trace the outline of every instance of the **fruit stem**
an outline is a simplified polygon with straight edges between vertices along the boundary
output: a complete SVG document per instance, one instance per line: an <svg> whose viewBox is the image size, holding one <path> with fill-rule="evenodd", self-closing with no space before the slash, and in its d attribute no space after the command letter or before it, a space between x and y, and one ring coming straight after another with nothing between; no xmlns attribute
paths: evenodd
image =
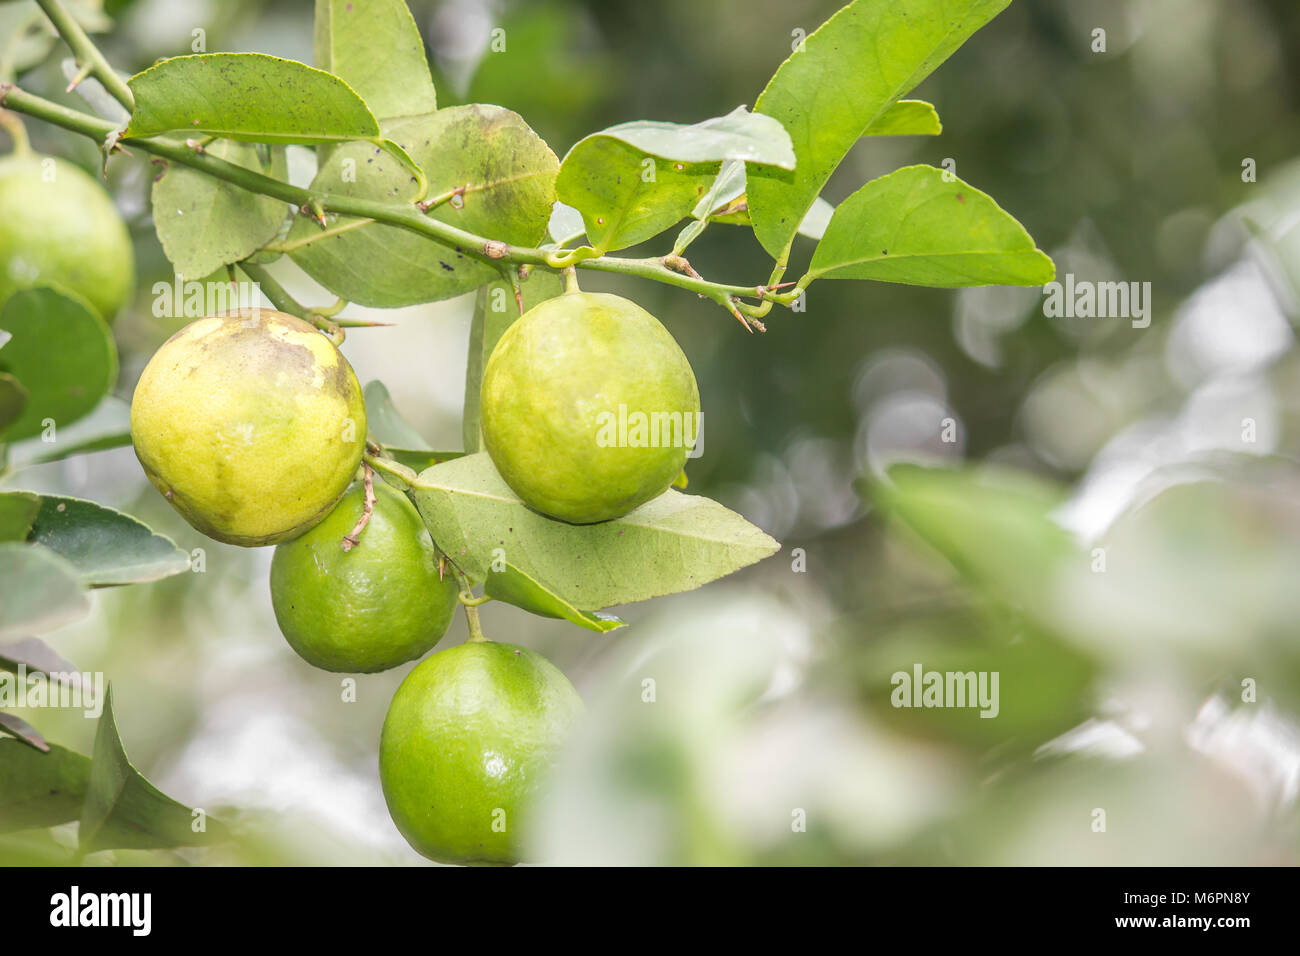
<svg viewBox="0 0 1300 956"><path fill-rule="evenodd" d="M467 576L453 564L452 568L460 587L459 599L465 612L470 635L468 639L471 642L486 642L487 640L482 629L477 607L488 600L488 597L478 598L472 594L472 586Z"/></svg>
<svg viewBox="0 0 1300 956"><path fill-rule="evenodd" d="M564 294L571 294L581 292L578 282L577 277L576 267L572 265L563 268L564 290Z"/></svg>

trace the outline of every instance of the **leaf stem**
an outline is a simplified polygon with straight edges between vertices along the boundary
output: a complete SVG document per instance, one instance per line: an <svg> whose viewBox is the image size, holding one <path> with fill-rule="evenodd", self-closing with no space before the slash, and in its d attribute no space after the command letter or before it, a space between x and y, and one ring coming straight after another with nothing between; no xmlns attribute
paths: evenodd
<svg viewBox="0 0 1300 956"><path fill-rule="evenodd" d="M68 12L59 0L37 0L40 7L72 51L80 68L90 67L90 73L96 77L110 94L129 112L134 112L134 97L129 88L108 62L77 21Z"/></svg>
<svg viewBox="0 0 1300 956"><path fill-rule="evenodd" d="M452 563L451 567L460 587L459 599L465 612L470 635L468 641L473 642L484 642L488 640L484 635L478 613L478 606L491 599L485 597L479 598L473 595L471 582L467 576Z"/></svg>

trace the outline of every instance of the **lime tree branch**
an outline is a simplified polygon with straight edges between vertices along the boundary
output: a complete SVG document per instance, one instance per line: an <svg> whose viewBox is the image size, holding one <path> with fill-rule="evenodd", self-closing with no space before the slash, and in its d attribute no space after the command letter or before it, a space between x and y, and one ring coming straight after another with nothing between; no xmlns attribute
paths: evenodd
<svg viewBox="0 0 1300 956"><path fill-rule="evenodd" d="M179 163L249 191L283 200L319 220L324 212L370 219L416 232L475 259L498 266L504 263L527 264L558 271L569 265L590 270L644 278L691 291L715 301L740 318L737 299L744 298L789 305L790 299L763 286L730 285L706 280L692 270L678 272L680 257L624 258L594 254L593 250L555 250L518 246L480 236L426 215L417 204L403 204L335 194L298 187L215 157L177 139L158 137L121 139L121 143L170 161ZM119 128L107 120L54 103L9 84L0 84L0 105L108 144L109 149L116 147Z"/></svg>
<svg viewBox="0 0 1300 956"><path fill-rule="evenodd" d="M82 75L93 75L118 102L130 112L134 110L134 98L130 89L107 61L80 25L57 0L37 0L40 7L72 51Z"/></svg>

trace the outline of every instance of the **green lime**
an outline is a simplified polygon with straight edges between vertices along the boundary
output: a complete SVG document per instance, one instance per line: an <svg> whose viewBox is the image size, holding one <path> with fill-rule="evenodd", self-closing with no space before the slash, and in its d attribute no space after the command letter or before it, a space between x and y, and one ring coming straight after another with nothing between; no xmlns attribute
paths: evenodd
<svg viewBox="0 0 1300 956"><path fill-rule="evenodd" d="M270 545L307 530L326 515L351 482L362 458L367 424L362 391L348 362L327 337L303 320L266 308L204 318L191 323L160 346L142 373L131 401L131 432L136 454L151 482L196 529L220 541L246 546Z"/></svg>
<svg viewBox="0 0 1300 956"><path fill-rule="evenodd" d="M436 549L414 506L400 493L377 479L374 484L376 500L371 516L350 550L343 550L344 539L356 526L364 511L364 486L354 484L324 520L302 535L276 546L269 575L275 617L288 643L306 662L325 670L353 673L371 673L386 670L424 655L444 636L458 602L458 588L449 569L440 579Z"/></svg>
<svg viewBox="0 0 1300 956"><path fill-rule="evenodd" d="M411 671L393 698L381 733L380 777L388 808L400 832L417 851L438 862L472 864L512 864L520 861L521 831L526 829L529 804L564 737L583 711L582 701L565 675L534 651L508 644L485 641L468 643L436 653Z"/></svg>
<svg viewBox="0 0 1300 956"><path fill-rule="evenodd" d="M502 478L527 505L547 515L574 523L591 523L621 516L665 491L681 471L700 431L699 390L687 359L669 332L652 315L626 299L606 294L568 293L539 304L513 324L500 339L485 368L481 390L481 426L485 445Z"/></svg>
<svg viewBox="0 0 1300 956"><path fill-rule="evenodd" d="M31 155L10 155L0 159L0 303L16 289L36 285L51 285L69 290L87 300L109 322L131 294L134 269L131 239L108 193L80 168L55 157Z"/></svg>

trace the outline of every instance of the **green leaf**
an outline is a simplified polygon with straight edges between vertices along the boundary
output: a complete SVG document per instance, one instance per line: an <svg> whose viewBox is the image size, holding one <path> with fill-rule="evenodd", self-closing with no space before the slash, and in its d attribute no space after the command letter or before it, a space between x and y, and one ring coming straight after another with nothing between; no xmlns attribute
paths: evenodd
<svg viewBox="0 0 1300 956"><path fill-rule="evenodd" d="M45 419L54 420L56 431L90 412L115 383L118 369L116 349L107 325L85 301L54 289L45 287L20 290L11 295L0 310L0 329L13 335L0 351L0 372L7 372L19 380L29 393L27 404L21 414L0 435L0 440L13 441L42 433Z"/></svg>
<svg viewBox="0 0 1300 956"><path fill-rule="evenodd" d="M106 693L105 708L98 724L85 800L80 816L79 843L83 852L122 848L149 849L206 844L224 838L225 827L210 817L205 820L207 832L193 832L194 811L165 795L151 784L129 761L115 723L111 683Z"/></svg>
<svg viewBox="0 0 1300 956"><path fill-rule="evenodd" d="M368 428L371 436L382 446L387 456L416 471L430 467L434 464L460 457L464 453L459 451L440 451L432 449L424 439L398 412L385 385L377 379L366 385L363 391L366 404Z"/></svg>
<svg viewBox="0 0 1300 956"><path fill-rule="evenodd" d="M544 517L525 506L500 478L485 452L433 467L420 474L414 499L438 546L471 576L484 580L494 559L503 558L531 578L544 582L558 598L580 610L593 610L696 588L779 551L779 544L738 515L706 498L669 491L620 519L589 525L573 525Z"/></svg>
<svg viewBox="0 0 1300 956"><path fill-rule="evenodd" d="M282 144L307 144L377 139L380 135L379 123L359 96L342 79L302 63L258 53L210 53L167 58L127 81L137 105L123 138L144 137L170 131L218 136L243 141Z"/></svg>
<svg viewBox="0 0 1300 956"><path fill-rule="evenodd" d="M7 643L0 643L0 669L16 673L21 664L29 673L39 672L48 675L68 675L71 682L79 682L79 676L74 665L65 659L47 644L39 639L30 637Z"/></svg>
<svg viewBox="0 0 1300 956"><path fill-rule="evenodd" d="M1009 4L1010 0L855 0L806 38L802 47L782 64L755 103L756 110L779 120L790 134L798 162L792 174L765 168L751 170L748 198L756 236L771 256L781 261L807 211L851 146L877 122L901 96L913 89L969 37Z"/></svg>
<svg viewBox="0 0 1300 956"><path fill-rule="evenodd" d="M276 236L289 208L283 201L260 195L173 162L153 182L151 195L155 228L166 255L182 278L200 280L225 265L243 260ZM205 147L206 153L252 171L281 180L287 180L287 169L283 147L266 147L222 138Z"/></svg>
<svg viewBox="0 0 1300 956"><path fill-rule="evenodd" d="M893 104L864 131L864 136L889 135L939 135L942 131L942 125L936 110L932 104L921 100L899 100Z"/></svg>
<svg viewBox="0 0 1300 956"><path fill-rule="evenodd" d="M635 147L617 139L598 134L578 142L565 157L555 186L559 200L581 211L589 241L602 252L621 249L653 237L689 215L717 177L718 163L688 164L655 160Z"/></svg>
<svg viewBox="0 0 1300 956"><path fill-rule="evenodd" d="M463 409L462 438L467 455L483 449L480 431L480 391L483 371L492 352L503 334L521 314L512 284L504 280L497 280L480 288L473 315L467 359L466 386ZM520 293L525 313L542 302L563 293L563 282L557 274L533 268L520 281Z"/></svg>
<svg viewBox="0 0 1300 956"><path fill-rule="evenodd" d="M51 630L87 614L90 609L90 602L75 567L58 555L38 545L8 542L0 544L0 580L4 585L0 592L0 640Z"/></svg>
<svg viewBox="0 0 1300 956"><path fill-rule="evenodd" d="M1084 559L1069 533L1051 519L1051 514L1064 502L1064 490L1017 472L998 469L931 469L907 464L889 468L887 479L873 483L869 494L886 514L900 522L950 563L968 581L992 599L1030 611L1040 622L1051 623L1056 576L1072 566L1082 566Z"/></svg>
<svg viewBox="0 0 1300 956"><path fill-rule="evenodd" d="M398 116L431 113L437 108L436 97L423 42L415 22L404 0L316 0L314 27L314 58L316 66L346 81L381 121Z"/></svg>
<svg viewBox="0 0 1300 956"><path fill-rule="evenodd" d="M13 714L0 712L0 733L6 733L43 753L48 753L50 748L41 734L25 721Z"/></svg>
<svg viewBox="0 0 1300 956"><path fill-rule="evenodd" d="M437 198L465 186L464 195L428 210L431 217L475 233L513 244L533 246L543 239L555 197L554 184L558 163L553 153L517 114L496 106L468 105L440 110L432 114L395 120L385 131L428 173L428 196ZM334 294L361 305L392 308L452 297L472 290L500 276L497 269L454 249L399 227L328 214L326 230L307 217L298 217L289 235L290 256L300 267ZM349 196L414 202L418 187L409 170L371 144L350 144L332 150L317 175L312 188Z"/></svg>
<svg viewBox="0 0 1300 956"><path fill-rule="evenodd" d="M623 142L645 155L690 164L735 161L776 167L787 170L794 169L796 160L789 135L779 121L760 113L750 113L743 105L728 114L690 125L652 121L634 121L606 128L588 138L605 137Z"/></svg>
<svg viewBox="0 0 1300 956"><path fill-rule="evenodd" d="M1056 271L1051 259L1038 248L1023 227L984 193L930 166L909 166L868 183L837 207L815 252L808 273L812 278L865 279L947 288L997 284L1035 286L1051 281Z"/></svg>
<svg viewBox="0 0 1300 956"><path fill-rule="evenodd" d="M42 497L41 507L33 524L31 540L59 554L75 567L83 583L93 587L139 583L157 580L189 570L189 556L169 539L154 532L135 518L95 502L76 498L46 495Z"/></svg>
<svg viewBox="0 0 1300 956"><path fill-rule="evenodd" d="M484 587L485 596L514 605L537 615L566 620L586 629L604 633L626 625L619 618L598 612L580 611L544 585L506 561L503 570L489 569Z"/></svg>
<svg viewBox="0 0 1300 956"><path fill-rule="evenodd" d="M13 375L6 373L0 373L0 432L19 418L27 402L28 392Z"/></svg>
<svg viewBox="0 0 1300 956"><path fill-rule="evenodd" d="M34 493L24 492L0 492L0 542L26 540L37 512L40 506L40 497Z"/></svg>
<svg viewBox="0 0 1300 956"><path fill-rule="evenodd" d="M0 739L0 832L55 826L78 819L89 780L91 761L86 757L56 745L50 745L48 752L43 753L14 738Z"/></svg>
<svg viewBox="0 0 1300 956"><path fill-rule="evenodd" d="M16 443L10 449L10 461L16 467L52 462L80 454L113 449L131 444L129 425L129 404L111 395L106 395L95 409L69 426L57 430L54 443L34 438Z"/></svg>

